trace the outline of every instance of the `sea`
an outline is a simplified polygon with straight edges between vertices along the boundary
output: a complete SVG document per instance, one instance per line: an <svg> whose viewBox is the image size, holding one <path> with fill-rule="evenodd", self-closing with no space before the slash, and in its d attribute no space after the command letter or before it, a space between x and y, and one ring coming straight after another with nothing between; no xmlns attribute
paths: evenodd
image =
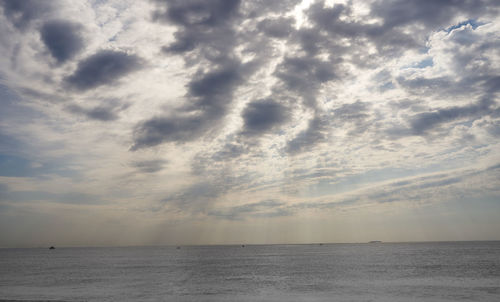
<svg viewBox="0 0 500 302"><path fill-rule="evenodd" d="M433 301L482 301L495 302L500 301L500 241L488 242L367 243L351 244L257 245L129 247L61 248L0 249L0 301L366 301Z"/></svg>

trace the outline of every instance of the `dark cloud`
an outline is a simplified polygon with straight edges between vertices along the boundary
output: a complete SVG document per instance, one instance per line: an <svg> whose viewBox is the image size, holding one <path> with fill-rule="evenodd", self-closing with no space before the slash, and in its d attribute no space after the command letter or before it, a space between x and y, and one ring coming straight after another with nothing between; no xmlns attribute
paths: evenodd
<svg viewBox="0 0 500 302"><path fill-rule="evenodd" d="M319 51L318 47L312 45L318 45L323 44L322 48L333 49L335 54L340 55L347 52L351 54L354 54L350 60L355 64L361 67L375 68L378 64L373 63L381 60L381 56L398 56L408 49L419 47L426 41L421 37L413 36L393 27L374 24L367 24L352 17L352 12L351 3L343 4L336 4L332 7L326 7L324 1L317 1L305 12L313 27L307 30L309 35L301 38L302 47L307 51ZM366 48L375 45L378 52L377 56L367 55ZM349 40L349 46L339 41L343 40Z"/></svg>
<svg viewBox="0 0 500 302"><path fill-rule="evenodd" d="M251 1L243 1L242 6L243 10L248 17L251 18L259 17L269 13L282 13L293 8L295 6L301 2L301 0L253 0Z"/></svg>
<svg viewBox="0 0 500 302"><path fill-rule="evenodd" d="M320 116L316 116L310 120L306 129L301 132L292 140L287 143L286 152L293 155L308 151L310 150L318 143L325 140L328 127L327 126L328 124L324 118Z"/></svg>
<svg viewBox="0 0 500 302"><path fill-rule="evenodd" d="M150 119L138 125L135 130L133 150L169 142L183 142L195 139L213 129L224 116L232 101L233 92L247 79L242 74L225 68L240 65L234 50L238 46L256 57L272 56L274 46L272 38L282 38L288 50L276 67L272 75L278 80L271 90L269 100L279 100L284 108L299 108L292 102L299 102L313 112L313 117L306 128L287 144L286 151L291 154L304 152L325 139L331 129L337 127L349 127L349 136L364 133L380 118L380 113L370 112L367 103L359 102L344 105L327 113L323 112L316 99L324 84L339 85L345 77L355 77L348 72L351 63L360 68L379 68L387 58L397 58L408 50L423 50L431 32L449 27L457 15L465 15L471 20L485 14L493 15L485 7L499 7L492 1L483 1L484 7L476 7L468 1L416 1L391 0L375 1L371 4L372 15L382 21L377 23L362 21L354 15L351 2L329 6L323 1L317 1L304 11L307 21L301 29L294 29L292 18L278 17L274 12L282 13L292 8L299 1L285 2L213 0L209 1L192 0L188 1L158 1L160 5L153 15L155 19L176 26L175 41L164 47L164 51L183 55L187 66L199 65L203 66L187 86L187 105L174 112L170 112ZM265 108L252 102L242 113L244 124L241 130L217 155L237 156L255 150L252 135L268 131L287 121L276 107ZM396 84L414 94L456 95L465 91L468 84L488 83L483 79L456 80L449 78L399 78L394 82L391 74L386 71L377 75L375 80L383 81L376 89L383 91L396 88ZM455 119L453 110L426 114L427 107L421 102L408 107L400 102L401 110L408 108L415 112L422 112L410 120L411 128L392 129L392 135L414 135L421 132L419 123L425 123L430 127L441 124L444 119ZM496 82L493 78L488 87L496 87ZM375 48L377 52L368 54L367 49ZM460 62L473 61L463 57Z"/></svg>
<svg viewBox="0 0 500 302"><path fill-rule="evenodd" d="M155 11L153 15L155 19L165 20L177 24L188 27L196 26L205 27L212 27L217 26L221 23L228 22L228 19L237 12L241 1L239 0L179 0L161 1L162 0L156 2L167 4L167 7L160 10Z"/></svg>
<svg viewBox="0 0 500 302"><path fill-rule="evenodd" d="M495 112L498 108L494 101L499 90L498 73L490 62L490 56L485 54L497 49L499 44L482 35L479 30L473 30L482 24L473 20L468 20L452 26L446 29L449 48L444 50L450 62L449 68L456 73L452 76L430 77L419 76L410 78L402 77L397 77L397 83L408 92L422 98L421 105L416 104L411 106L412 111L421 111L417 114L406 118L410 126L397 126L389 129L388 134L394 138L416 135L426 136L431 135L442 135L447 128L439 127L455 121L470 122L486 116L493 117ZM468 106L453 106L446 108L439 108L432 111L424 100L429 97L437 99L466 98L478 100ZM456 16L459 11L466 14L482 14L486 17L494 8L486 12L485 7L494 5L486 0L483 7L474 8L479 11L463 12L471 3L461 1L457 1L457 6L451 9ZM487 125L483 125L488 132L492 130ZM444 130L442 132L432 131L434 129ZM472 26L464 26L469 23ZM439 19L434 21L440 23ZM447 14L450 12L441 12Z"/></svg>
<svg viewBox="0 0 500 302"><path fill-rule="evenodd" d="M360 34L364 28L360 23L349 21L343 21L340 17L349 17L351 14L351 10L350 5L336 4L331 7L326 7L324 1L318 1L310 6L306 13L309 20L312 21L315 26L333 35L353 37Z"/></svg>
<svg viewBox="0 0 500 302"><path fill-rule="evenodd" d="M247 105L242 114L244 121L244 125L243 134L248 135L257 135L266 132L283 123L287 120L288 115L287 108L282 105L281 104L269 99L265 99L252 102Z"/></svg>
<svg viewBox="0 0 500 302"><path fill-rule="evenodd" d="M32 99L37 99L53 103L60 102L64 102L65 98L59 95L52 93L47 93L43 91L37 90L39 89L34 89L27 87L23 87L18 90L22 93L22 95Z"/></svg>
<svg viewBox="0 0 500 302"><path fill-rule="evenodd" d="M119 51L103 50L87 58L80 62L74 74L66 78L66 82L71 86L79 90L86 90L113 83L117 80L126 75L141 68L143 64L141 59L135 55Z"/></svg>
<svg viewBox="0 0 500 302"><path fill-rule="evenodd" d="M52 56L60 63L72 58L80 51L81 51L84 45L83 40L80 33L81 25L65 20L53 20L44 23L40 31L41 37L43 42L49 50Z"/></svg>
<svg viewBox="0 0 500 302"><path fill-rule="evenodd" d="M118 105L120 106L114 105L101 105L96 107L88 108L74 104L67 107L67 110L75 114L83 115L89 119L101 121L105 122L117 120L119 117L119 112L124 110L128 108L128 104Z"/></svg>
<svg viewBox="0 0 500 302"><path fill-rule="evenodd" d="M392 139L397 139L408 136L427 136L434 133L430 132L442 125L456 121L466 121L471 122L485 116L494 117L495 113L499 110L499 107L495 107L496 103L493 101L491 96L482 97L478 102L463 106L454 106L445 108L441 108L431 111L422 112L409 117L407 117L409 125L409 127L401 125L394 125L386 130L385 133ZM489 123L485 124L482 122L477 125L483 127L488 131L491 130Z"/></svg>
<svg viewBox="0 0 500 302"><path fill-rule="evenodd" d="M424 94L437 93L442 94L443 92L450 91L455 92L455 89L448 89L451 87L456 87L456 86L453 80L447 77L436 77L432 78L418 77L409 79L402 77L398 77L397 81L402 87L415 94Z"/></svg>
<svg viewBox="0 0 500 302"><path fill-rule="evenodd" d="M316 97L322 84L334 80L340 79L339 65L340 61L334 57L329 56L328 60L318 58L317 55L324 46L318 43L321 39L315 30L307 31L299 32L299 41L306 52L304 56L287 56L282 61L275 69L274 74L281 82L277 85L284 85L284 88L276 87L275 92L287 95L290 91L299 95L302 99L304 105L314 110L314 117L310 120L307 128L301 132L293 139L287 143L286 152L290 154L296 154L310 150L316 144L324 140L328 128L327 123L316 104Z"/></svg>
<svg viewBox="0 0 500 302"><path fill-rule="evenodd" d="M227 143L222 147L220 151L218 151L211 157L210 161L223 162L234 158L238 158L240 156L249 152L250 152L250 145L243 142L235 141L237 142L233 142Z"/></svg>
<svg viewBox="0 0 500 302"><path fill-rule="evenodd" d="M316 145L326 139L329 131L333 128L345 128L352 127L348 134L350 135L354 135L365 132L371 123L367 121L370 117L369 110L369 103L359 101L349 104L344 104L328 113L321 114L317 114L310 120L307 128L301 132L292 140L287 143L286 151L290 154L296 154L308 151ZM348 126L347 123L353 124Z"/></svg>
<svg viewBox="0 0 500 302"><path fill-rule="evenodd" d="M164 167L168 162L165 160L158 159L154 160L150 160L138 161L132 163L131 166L135 168L139 171L143 173L155 173L160 171L164 169Z"/></svg>
<svg viewBox="0 0 500 302"><path fill-rule="evenodd" d="M384 24L369 26L366 32L367 36L376 44L380 54L391 55L398 55L410 48L424 48L429 33L433 31L443 30L451 25L452 20L460 15L470 20L481 17L497 15L499 2L494 0L475 1L461 0L444 0L440 1L426 0L422 1L390 0L379 0L372 3L371 8L371 15L380 18ZM412 33L408 34L410 28Z"/></svg>
<svg viewBox="0 0 500 302"><path fill-rule="evenodd" d="M287 43L292 50L298 45L302 51L296 52L290 51L275 68L273 75L280 80L275 86L271 98L276 99L298 99L304 106L313 110L314 116L309 122L308 127L287 143L286 151L290 154L296 154L312 149L314 145L324 140L327 134L329 126L322 109L318 107L316 98L323 84L330 82L341 82L343 77L347 75L343 66L344 60L342 56L345 51L337 42L339 37L337 28L327 22L341 22L339 16L349 14L349 8L342 5L335 5L332 9L325 7L324 2L320 1L309 8L305 13L312 25L291 31ZM327 34L331 31L332 35Z"/></svg>
<svg viewBox="0 0 500 302"><path fill-rule="evenodd" d="M488 114L489 111L494 102L489 99L482 99L480 102L466 106L457 106L439 109L433 112L426 112L418 114L412 117L410 121L411 128L413 135L423 135L428 131L441 124L464 118L477 118L484 114Z"/></svg>
<svg viewBox="0 0 500 302"><path fill-rule="evenodd" d="M219 123L221 118L225 115L227 107L232 100L232 94L237 87L243 80L247 72L246 66L234 64L203 73L200 71L188 85L188 93L186 97L193 101L174 114L152 118L138 125L134 132L134 144L130 150L137 150L146 147L155 146L165 142L183 142L190 141L197 138L208 131Z"/></svg>
<svg viewBox="0 0 500 302"><path fill-rule="evenodd" d="M51 1L23 0L0 0L0 5L3 9L3 13L7 18L16 28L23 29L29 25L31 21L38 18L44 14L52 10L53 2Z"/></svg>
<svg viewBox="0 0 500 302"><path fill-rule="evenodd" d="M497 163L497 164L490 166L483 171L490 171L500 169L500 163Z"/></svg>
<svg viewBox="0 0 500 302"><path fill-rule="evenodd" d="M280 18L266 19L259 22L257 26L257 29L267 35L274 38L285 38L289 36L294 29L293 25L295 21L293 18L288 18L282 17Z"/></svg>
<svg viewBox="0 0 500 302"><path fill-rule="evenodd" d="M134 143L130 150L136 150L146 147L150 147L169 142L183 142L190 141L211 130L220 124L232 102L234 92L255 69L254 62L243 64L234 56L234 49L237 45L237 33L235 28L238 24L235 20L241 16L239 12L240 1L232 0L189 0L187 1L156 1L160 4L153 15L155 20L169 23L177 26L174 42L163 48L164 51L178 54L189 53L184 56L185 63L190 66L199 64L198 71L192 76L192 80L187 84L186 105L176 110L157 116L138 124L134 131Z"/></svg>
<svg viewBox="0 0 500 302"><path fill-rule="evenodd" d="M85 112L86 116L92 119L103 121L109 121L116 120L117 116L115 112L114 112L108 108L102 107L95 107Z"/></svg>
<svg viewBox="0 0 500 302"><path fill-rule="evenodd" d="M334 115L332 119L331 126L338 128L350 129L347 134L350 136L358 135L364 133L371 126L373 122L372 115L374 115L370 113L370 103L359 101L348 104L344 104L338 108L333 110Z"/></svg>
<svg viewBox="0 0 500 302"><path fill-rule="evenodd" d="M332 7L327 7L323 1L318 1L310 6L305 12L312 26L306 30L301 30L299 36L303 49L310 53L316 53L326 46L330 49L335 49L337 54L341 54L347 50L350 54L354 54L350 60L358 66L363 67L375 68L381 66L375 62L383 62L385 57L398 57L407 50L425 48L429 32L443 29L449 26L453 19L459 14L466 16L471 20L486 15L495 16L499 5L497 1L478 1L479 3L463 0L456 1L452 0L438 1L429 0L421 1L391 0L381 0L372 2L370 15L380 19L382 23L367 23L352 17L352 3L336 4ZM375 56L366 54L366 49L374 45L378 51ZM349 46L345 47L340 39L349 40ZM411 34L407 31L411 27Z"/></svg>
<svg viewBox="0 0 500 302"><path fill-rule="evenodd" d="M285 83L287 88L302 93L312 93L311 91L316 89L322 83L335 79L337 76L334 67L331 62L325 61L312 57L286 57L280 65L276 68L275 75Z"/></svg>
<svg viewBox="0 0 500 302"><path fill-rule="evenodd" d="M292 92L301 97L303 105L310 108L314 111L314 118L310 121L307 129L297 135L298 136L288 143L287 150L288 153L299 153L310 149L315 144L324 139L327 126L326 120L322 116L321 110L317 107L316 97L322 84L330 81L339 79L336 62L327 61L315 57L315 55L308 55L299 57L285 57L281 63L275 68L274 75L281 81L274 90L275 94L272 98L282 98ZM284 84L284 88L279 86Z"/></svg>
<svg viewBox="0 0 500 302"><path fill-rule="evenodd" d="M153 15L155 20L169 23L177 26L178 31L174 34L175 40L171 45L163 47L163 51L179 54L196 50L195 56L190 59L196 62L203 58L211 61L215 63L225 63L229 60L233 60L231 54L235 41L234 20L238 15L240 4L240 0L197 0L175 1L157 1L160 5Z"/></svg>
<svg viewBox="0 0 500 302"><path fill-rule="evenodd" d="M183 54L186 64L190 66L198 64L202 66L187 86L188 91L186 95L187 105L179 109L174 113L170 112L162 116L158 116L139 124L134 132L134 144L130 150L135 150L168 142L183 142L195 139L219 125L232 102L234 91L269 58L261 52L268 52L266 36L284 38L293 31L293 18L266 18L252 22L246 27L241 27L242 22L263 16L268 13L275 11L280 13L293 7L299 1L259 1L243 2L232 0L213 0L207 1L191 0L189 1L160 1L160 6L154 13L154 19L177 26L177 31L174 35L175 41L162 49L168 53ZM269 130L285 121L285 107L275 102L263 102L251 104L243 114L245 124L237 139L243 134L247 137L245 141L227 142L226 147L217 156L224 154L231 156L239 155L248 151L253 143L248 140L250 136ZM244 46L245 53L254 55L255 59L243 65L235 54L235 47ZM319 73L321 67L315 66ZM266 35L257 35L261 31ZM256 43L264 47L255 47Z"/></svg>
<svg viewBox="0 0 500 302"><path fill-rule="evenodd" d="M384 27L388 28L401 27L413 24L418 24L426 27L428 29L440 29L448 26L451 20L459 13L465 14L470 18L478 16L488 12L494 14L494 10L500 5L498 1L492 0L477 1L459 0L443 0L439 1L429 0L410 1L404 0L380 0L374 2L371 7L371 13L381 18L384 23Z"/></svg>
<svg viewBox="0 0 500 302"><path fill-rule="evenodd" d="M199 108L210 109L219 109L224 106L225 99L242 80L241 70L238 65L232 63L231 65L213 70L208 72L201 72L195 75L194 79L188 84L189 95L197 100L196 105L191 109L198 110Z"/></svg>
<svg viewBox="0 0 500 302"><path fill-rule="evenodd" d="M369 104L367 103L359 101L349 104L343 104L338 108L333 110L334 114L334 120L340 120L344 122L352 121L360 119L364 119L368 117L367 110L368 112Z"/></svg>
<svg viewBox="0 0 500 302"><path fill-rule="evenodd" d="M494 75L492 76L487 78L484 83L483 86L487 94L493 94L499 92L500 92L500 76L496 75Z"/></svg>
<svg viewBox="0 0 500 302"><path fill-rule="evenodd" d="M483 122L479 124L482 127L491 135L494 137L499 138L500 138L500 119L496 119L496 120L488 122ZM499 118L500 116L500 110L496 110L498 111L496 113Z"/></svg>
<svg viewBox="0 0 500 302"><path fill-rule="evenodd" d="M175 141L184 142L196 139L203 133L205 120L203 116L184 117L182 116L171 116L169 117L156 117L148 120L138 125L134 132L134 144L131 148L132 152L142 148L155 146L167 142Z"/></svg>
<svg viewBox="0 0 500 302"><path fill-rule="evenodd" d="M408 99L401 99L403 100L391 101L389 102L389 106L393 108L393 110L398 111L400 111L408 109L414 112L424 111L429 109L424 105L422 100Z"/></svg>
<svg viewBox="0 0 500 302"><path fill-rule="evenodd" d="M176 39L176 41L169 45L162 48L163 51L169 53L182 53L192 51L197 46L197 42L195 38L190 36L189 34L180 32L182 33L175 33L174 35Z"/></svg>

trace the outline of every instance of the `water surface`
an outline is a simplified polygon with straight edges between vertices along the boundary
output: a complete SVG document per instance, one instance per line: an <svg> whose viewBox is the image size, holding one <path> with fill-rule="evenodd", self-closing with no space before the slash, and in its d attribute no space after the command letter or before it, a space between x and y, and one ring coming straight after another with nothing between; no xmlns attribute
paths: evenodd
<svg viewBox="0 0 500 302"><path fill-rule="evenodd" d="M37 249L0 249L0 299L10 300L105 301L453 301L500 301L500 242L393 243L300 245L193 246L173 247L76 248Z"/></svg>

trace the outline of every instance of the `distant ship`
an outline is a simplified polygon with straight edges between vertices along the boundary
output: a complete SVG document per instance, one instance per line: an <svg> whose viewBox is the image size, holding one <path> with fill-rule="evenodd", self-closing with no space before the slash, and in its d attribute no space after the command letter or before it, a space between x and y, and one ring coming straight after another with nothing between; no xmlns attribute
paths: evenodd
<svg viewBox="0 0 500 302"><path fill-rule="evenodd" d="M48 249L52 250L55 249L55 248L56 247L52 246Z"/></svg>
<svg viewBox="0 0 500 302"><path fill-rule="evenodd" d="M382 243L382 241L370 241L367 243Z"/></svg>

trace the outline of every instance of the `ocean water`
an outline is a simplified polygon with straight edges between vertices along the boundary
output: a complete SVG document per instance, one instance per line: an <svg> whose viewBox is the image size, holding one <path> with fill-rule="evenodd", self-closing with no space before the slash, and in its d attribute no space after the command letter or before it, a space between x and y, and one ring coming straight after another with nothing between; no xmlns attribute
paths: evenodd
<svg viewBox="0 0 500 302"><path fill-rule="evenodd" d="M95 248L17 249L0 249L0 300L63 301L385 301L500 301L500 242L391 243L349 244L212 246L153 247Z"/></svg>

